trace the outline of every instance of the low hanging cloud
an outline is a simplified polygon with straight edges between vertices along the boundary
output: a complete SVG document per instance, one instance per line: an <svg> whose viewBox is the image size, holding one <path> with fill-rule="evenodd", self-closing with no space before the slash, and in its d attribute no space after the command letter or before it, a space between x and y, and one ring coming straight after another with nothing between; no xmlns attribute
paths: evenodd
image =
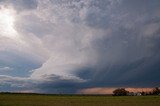
<svg viewBox="0 0 160 106"><path fill-rule="evenodd" d="M1 0L0 5L9 6L5 8L12 8L15 12L16 19L14 24L14 28L19 36L18 45L16 41L6 38L0 36L0 43L3 42L0 46L0 59L3 57L1 52L8 52L12 54L16 54L16 63L21 59L28 62L23 62L24 68L29 62L33 62L32 67L26 70L24 74L28 73L26 77L27 83L31 86L33 86L32 89L26 88L24 91L30 90L35 92L52 93L74 93L86 88L105 87L150 87L159 86L160 82L159 78L160 72L159 73L160 65L159 67L160 59L160 44L159 42L160 38L159 34L160 26L160 2L157 0L133 0L101 0L97 1L89 0L70 0L66 1L62 0L31 0L27 1L23 0L15 0L14 2L10 0L5 1ZM4 59L3 65L8 63L6 59ZM6 56L10 58L10 54ZM22 70L21 69L23 75L23 68ZM5 44L3 38L6 42Z"/></svg>

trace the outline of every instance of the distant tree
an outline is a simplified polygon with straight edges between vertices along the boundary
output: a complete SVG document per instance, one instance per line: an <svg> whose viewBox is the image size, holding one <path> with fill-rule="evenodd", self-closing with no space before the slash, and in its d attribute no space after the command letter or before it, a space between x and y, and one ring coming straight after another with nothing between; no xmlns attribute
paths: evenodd
<svg viewBox="0 0 160 106"><path fill-rule="evenodd" d="M153 93L154 92L150 91L146 94L149 95L153 95Z"/></svg>
<svg viewBox="0 0 160 106"><path fill-rule="evenodd" d="M159 95L160 94L160 90L157 86L156 88L154 88L152 92L154 96L155 95Z"/></svg>
<svg viewBox="0 0 160 106"><path fill-rule="evenodd" d="M141 94L143 95L147 95L147 92L142 91Z"/></svg>
<svg viewBox="0 0 160 106"><path fill-rule="evenodd" d="M126 88L117 88L119 89L115 89L113 92L113 95L116 96L125 96L130 92L124 89Z"/></svg>

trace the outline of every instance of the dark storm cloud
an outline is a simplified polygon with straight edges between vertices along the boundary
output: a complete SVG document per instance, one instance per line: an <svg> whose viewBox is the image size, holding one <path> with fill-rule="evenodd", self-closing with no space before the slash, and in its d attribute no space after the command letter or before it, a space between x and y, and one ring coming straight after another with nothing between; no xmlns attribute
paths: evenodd
<svg viewBox="0 0 160 106"><path fill-rule="evenodd" d="M63 93L67 94L76 93L77 91L77 89L81 89L81 86L78 85L82 83L77 83L77 82L73 80L69 80L63 79L59 76L53 75L49 75L48 77L47 75L49 81L46 81L38 83L35 87L35 89L36 87L38 92L47 93L61 94Z"/></svg>
<svg viewBox="0 0 160 106"><path fill-rule="evenodd" d="M28 39L35 38L36 43L26 41L35 48L40 47L35 45L43 44L43 49L38 49L42 54L46 54L46 48L49 52L49 55L40 68L33 70L27 82L33 86L32 91L47 93L75 93L79 90L84 88L101 87L149 87L160 86L160 78L159 80L160 73L159 69L160 57L160 11L160 4L159 0L108 0L99 0L95 1L91 0L49 0L44 1L42 0L32 1L34 0L16 2L19 0L11 3L18 6L14 8L33 9L37 8L36 10L25 13L18 17L19 21L16 21L16 30ZM35 81L34 84L29 81ZM28 49L34 51L34 49Z"/></svg>
<svg viewBox="0 0 160 106"><path fill-rule="evenodd" d="M101 36L103 37L98 37L92 40L89 48L93 49L96 55L96 59L90 55L89 59L91 58L96 61L94 65L91 65L87 62L86 65L79 68L74 68L75 72L71 73L74 75L87 81L80 83L70 83L73 81L64 82L59 81L51 83L45 83L43 87L49 86L53 86L46 88L51 88L46 92L52 92L53 87L60 88L64 88L59 91L65 92L65 90L72 91L72 89L78 89L90 87L98 87L96 86L103 87L118 87L122 86L126 87L130 86L135 87L148 87L159 86L160 81L158 77L160 75L159 71L159 66L158 66L160 58L159 57L159 50L160 44L158 43L160 38L159 33L160 26L159 21L160 14L156 13L155 11L159 10L159 1L124 1L106 1L102 0L98 1L90 1L86 7L80 9L86 8L84 17L80 19L84 24L96 30L100 29L105 32L97 34L93 33L93 35L97 36ZM149 29L151 30L149 32L145 31ZM82 51L87 52L83 48ZM71 88L66 87L71 85ZM69 5L73 4L71 1ZM112 30L109 32L108 34L108 30ZM79 2L78 0L74 2Z"/></svg>

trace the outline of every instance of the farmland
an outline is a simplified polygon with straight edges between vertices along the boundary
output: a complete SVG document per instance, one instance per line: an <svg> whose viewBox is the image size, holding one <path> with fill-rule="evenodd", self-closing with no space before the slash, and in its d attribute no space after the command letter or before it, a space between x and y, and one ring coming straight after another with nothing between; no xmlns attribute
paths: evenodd
<svg viewBox="0 0 160 106"><path fill-rule="evenodd" d="M81 95L46 95L28 94L0 94L0 106L160 106L160 96L103 96L105 95L101 96Z"/></svg>

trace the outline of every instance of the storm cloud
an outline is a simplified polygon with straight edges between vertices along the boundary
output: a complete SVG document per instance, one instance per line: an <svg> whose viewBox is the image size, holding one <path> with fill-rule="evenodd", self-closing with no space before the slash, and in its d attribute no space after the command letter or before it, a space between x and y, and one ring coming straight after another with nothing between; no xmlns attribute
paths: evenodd
<svg viewBox="0 0 160 106"><path fill-rule="evenodd" d="M0 0L0 12L6 9L13 12L15 20L14 23L14 28L17 38L10 38L9 36L5 36L4 30L0 28L0 68L3 72L0 71L0 82L0 90L2 91L7 88L11 92L13 87L14 91L27 91L45 93L75 93L82 89L88 88L105 87L151 87L160 86L160 78L159 80L160 72L160 29L160 0L96 0L29 0ZM12 67L11 71L4 72L7 67L7 68ZM24 86L11 86L11 82L15 85L22 85ZM22 76L25 77L23 80Z"/></svg>

